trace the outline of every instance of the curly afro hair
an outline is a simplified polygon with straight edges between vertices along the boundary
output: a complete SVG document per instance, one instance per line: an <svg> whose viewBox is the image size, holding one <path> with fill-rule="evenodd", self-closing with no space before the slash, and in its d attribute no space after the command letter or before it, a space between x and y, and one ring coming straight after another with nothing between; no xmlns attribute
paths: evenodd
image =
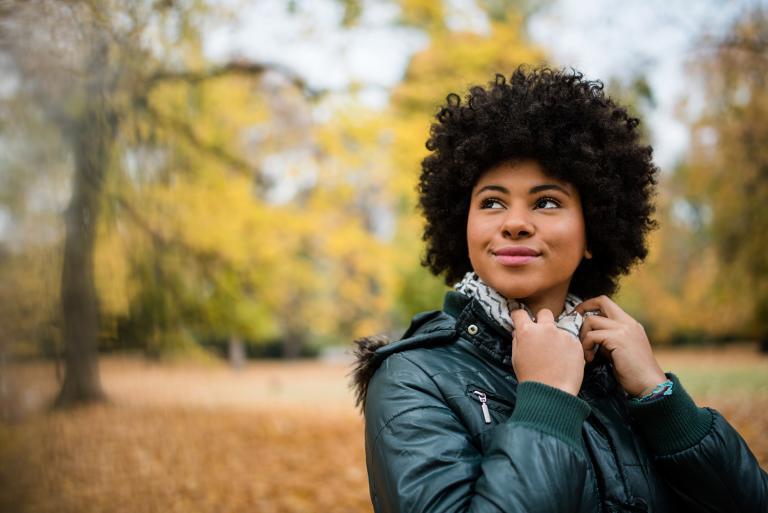
<svg viewBox="0 0 768 513"><path fill-rule="evenodd" d="M471 86L464 103L456 93L448 95L431 128L426 147L431 153L423 160L419 186L419 203L426 220L423 238L427 245L423 264L436 275L443 275L447 284L453 284L471 269L466 238L466 226L472 188L483 172L502 162L526 159L536 160L549 175L573 184L580 193L586 228L587 244L594 258L582 260L572 279L570 290L583 298L615 293L619 277L647 255L646 234L657 225L652 218L657 169L652 160L652 147L640 143L639 121L605 95L602 82L585 80L580 72L520 66L508 80L500 74L487 87Z"/></svg>

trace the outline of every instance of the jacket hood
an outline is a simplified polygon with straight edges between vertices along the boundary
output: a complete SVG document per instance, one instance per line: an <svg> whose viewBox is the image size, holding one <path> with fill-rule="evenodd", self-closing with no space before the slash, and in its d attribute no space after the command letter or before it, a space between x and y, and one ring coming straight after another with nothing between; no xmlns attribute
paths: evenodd
<svg viewBox="0 0 768 513"><path fill-rule="evenodd" d="M350 373L351 379L350 385L354 392L356 406L364 409L369 382L380 365L387 357L395 353L409 349L427 346L445 342L454 338L456 334L456 319L442 311L431 311L416 315L401 339L393 342L389 337L381 335L360 338L354 341L355 346L353 353L355 360L353 367Z"/></svg>

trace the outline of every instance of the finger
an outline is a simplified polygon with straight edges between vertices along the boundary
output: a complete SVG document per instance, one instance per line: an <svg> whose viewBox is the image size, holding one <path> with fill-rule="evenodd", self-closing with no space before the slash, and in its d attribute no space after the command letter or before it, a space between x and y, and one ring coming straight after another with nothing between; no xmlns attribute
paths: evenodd
<svg viewBox="0 0 768 513"><path fill-rule="evenodd" d="M616 337L616 331L608 329L610 330L594 330L585 334L581 340L582 346L585 350L594 351L596 346L600 345L604 346L611 345L612 337Z"/></svg>
<svg viewBox="0 0 768 513"><path fill-rule="evenodd" d="M597 345L607 353L611 353L621 345L617 341L622 339L622 334L621 330L609 329L603 330L594 330L584 335L582 342L582 346L592 348Z"/></svg>
<svg viewBox="0 0 768 513"><path fill-rule="evenodd" d="M601 346L600 345L596 345L590 350L584 350L583 352L583 356L586 363L589 363L593 361L598 351Z"/></svg>
<svg viewBox="0 0 768 513"><path fill-rule="evenodd" d="M590 332L584 336L580 340L585 354L589 353L592 354L596 351L597 347L603 340L593 332Z"/></svg>
<svg viewBox="0 0 768 513"><path fill-rule="evenodd" d="M587 312L592 312L596 311L601 314L603 313L600 308L601 304L601 295L596 297L586 299L579 304L575 308L576 311L583 315Z"/></svg>
<svg viewBox="0 0 768 513"><path fill-rule="evenodd" d="M615 329L620 327L620 322L606 317L598 316L585 316L579 333L587 334L590 331L596 330Z"/></svg>
<svg viewBox="0 0 768 513"><path fill-rule="evenodd" d="M594 346L588 349L584 348L583 351L583 355L585 362L589 363L589 362L593 361L594 358L596 353L600 346L598 345L594 345Z"/></svg>
<svg viewBox="0 0 768 513"><path fill-rule="evenodd" d="M522 309L517 309L510 312L510 315L514 326L518 328L522 328L524 326L533 322L530 317L526 310Z"/></svg>
<svg viewBox="0 0 768 513"><path fill-rule="evenodd" d="M581 339L581 342L584 354L585 361L589 362L593 361L600 349L604 349L604 346L608 339L610 332L609 330L599 330L597 331L591 331Z"/></svg>
<svg viewBox="0 0 768 513"><path fill-rule="evenodd" d="M554 323L554 316L551 310L545 308L538 311L536 315L536 320L537 324L548 323Z"/></svg>
<svg viewBox="0 0 768 513"><path fill-rule="evenodd" d="M587 312L598 310L606 317L613 319L625 319L629 317L620 307L607 296L602 295L584 301L575 308L576 311L583 315Z"/></svg>

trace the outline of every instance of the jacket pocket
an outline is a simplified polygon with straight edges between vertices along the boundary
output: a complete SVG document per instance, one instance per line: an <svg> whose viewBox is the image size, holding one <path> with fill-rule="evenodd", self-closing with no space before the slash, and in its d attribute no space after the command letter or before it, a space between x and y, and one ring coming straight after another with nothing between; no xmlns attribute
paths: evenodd
<svg viewBox="0 0 768 513"><path fill-rule="evenodd" d="M505 398L487 390L487 388L482 387L471 384L467 384L466 391L467 396L477 403L477 413L483 424L493 424L493 418L492 411L497 413L505 419L510 416L514 408L514 403L512 400Z"/></svg>

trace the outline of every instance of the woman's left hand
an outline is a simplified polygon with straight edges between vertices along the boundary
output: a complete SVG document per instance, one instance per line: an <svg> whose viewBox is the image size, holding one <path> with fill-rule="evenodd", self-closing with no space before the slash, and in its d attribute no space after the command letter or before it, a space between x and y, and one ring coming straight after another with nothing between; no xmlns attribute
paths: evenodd
<svg viewBox="0 0 768 513"><path fill-rule="evenodd" d="M633 397L641 397L650 392L659 384L667 380L653 354L648 338L642 325L624 311L608 297L603 295L586 300L575 308L582 316L586 312L599 310L601 315L591 315L585 316L580 335L586 362L592 361L596 350L600 348L612 362L617 379L626 392Z"/></svg>

